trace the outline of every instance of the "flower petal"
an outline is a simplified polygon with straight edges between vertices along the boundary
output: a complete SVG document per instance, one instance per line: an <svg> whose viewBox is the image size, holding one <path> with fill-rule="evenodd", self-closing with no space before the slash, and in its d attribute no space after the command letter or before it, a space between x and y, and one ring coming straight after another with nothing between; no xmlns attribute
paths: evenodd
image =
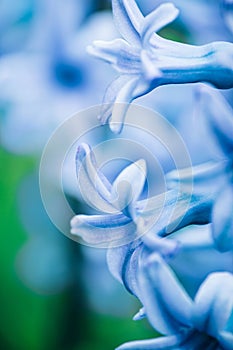
<svg viewBox="0 0 233 350"><path fill-rule="evenodd" d="M143 189L145 183L146 177L146 162L142 159L133 163L124 169L118 176L115 180L112 186L111 192L112 198L112 202L113 206L123 213L128 216L132 216L131 208L140 195Z"/></svg>
<svg viewBox="0 0 233 350"><path fill-rule="evenodd" d="M136 210L138 218L138 226L140 223L140 234L143 235L150 231L157 235L164 237L185 226L192 224L204 224L209 223L213 201L213 197L212 194L200 194L180 193L175 189L148 199L137 202Z"/></svg>
<svg viewBox="0 0 233 350"><path fill-rule="evenodd" d="M123 215L124 214L119 213L114 215L94 215L90 216L86 215L78 215L74 217L71 221L71 234L79 236L87 243L93 245L97 247L101 247L118 246L133 240L135 237L136 226L130 219Z"/></svg>
<svg viewBox="0 0 233 350"><path fill-rule="evenodd" d="M115 24L117 28L123 37L128 41L133 44L137 46L141 46L140 39L139 30L144 17L139 9L135 0L112 0L112 7Z"/></svg>
<svg viewBox="0 0 233 350"><path fill-rule="evenodd" d="M76 170L82 195L84 196L86 201L93 207L103 212L108 212L112 213L117 211L111 206L109 201L111 197L110 190L111 192L111 185L108 181L106 177L98 170L94 154L91 149L89 145L82 143L78 148L76 156Z"/></svg>
<svg viewBox="0 0 233 350"><path fill-rule="evenodd" d="M115 248L109 249L107 253L107 258L108 266L110 271L117 280L124 284L125 288L131 293L140 298L140 291L138 287L138 283L137 278L141 252L143 248L142 243L138 240L123 246Z"/></svg>
<svg viewBox="0 0 233 350"><path fill-rule="evenodd" d="M146 315L145 308L143 307L134 315L133 319L134 321L138 321L146 317Z"/></svg>
<svg viewBox="0 0 233 350"><path fill-rule="evenodd" d="M165 26L174 21L178 15L179 14L179 10L177 9L173 3L164 3L159 6L153 11L144 18L142 29L140 33L143 44L144 47L148 47L150 45L149 41L154 32L157 32Z"/></svg>
<svg viewBox="0 0 233 350"><path fill-rule="evenodd" d="M197 193L203 193L205 190L209 192L217 191L220 185L225 182L225 176L223 176L226 166L226 161L219 162L208 162L195 166L178 170L174 170L166 174L166 184L169 189L178 188L176 187L180 186L182 191L189 192L191 193L193 190Z"/></svg>
<svg viewBox="0 0 233 350"><path fill-rule="evenodd" d="M124 73L138 73L140 66L139 54L139 50L133 46L129 45L125 40L121 39L116 39L112 41L94 41L91 45L87 47L87 51L92 55L105 61L108 63L112 64L115 69L119 72Z"/></svg>
<svg viewBox="0 0 233 350"><path fill-rule="evenodd" d="M128 109L133 98L133 93L137 85L139 78L137 75L133 75L133 78L125 84L119 92L117 96L113 107L111 120L110 121L110 126L111 130L115 133L120 133L123 127L123 125Z"/></svg>
<svg viewBox="0 0 233 350"><path fill-rule="evenodd" d="M231 160L233 153L233 110L224 98L220 92L215 89L202 85L200 89L201 107L203 113L203 117L207 131L208 129L213 136L213 138L217 141L217 145L221 155L228 156Z"/></svg>
<svg viewBox="0 0 233 350"><path fill-rule="evenodd" d="M118 350L129 350L127 349L141 350L145 349L146 350L154 350L159 349L168 350L172 350L172 349L176 350L180 349L179 345L180 345L183 339L183 335L177 334L179 335L175 335L164 337L160 337L153 339L134 341L123 344L115 349Z"/></svg>
<svg viewBox="0 0 233 350"><path fill-rule="evenodd" d="M152 60L149 56L146 50L142 50L141 53L141 59L142 67L144 71L144 78L150 82L154 81L156 79L160 78L162 75L161 71L157 68Z"/></svg>
<svg viewBox="0 0 233 350"><path fill-rule="evenodd" d="M200 287L198 292L195 298L195 303L193 307L193 317L192 317L194 325L199 331L204 332L218 339L224 336L222 332L227 331L232 333L232 325L230 330L226 328L229 326L229 320L233 321L232 320L233 308L233 275L226 272L220 273L214 273L208 276L208 278L204 281Z"/></svg>
<svg viewBox="0 0 233 350"><path fill-rule="evenodd" d="M226 251L233 250L233 218L232 214L233 204L233 184L229 183L224 186L220 192L214 205L212 213L212 232L215 243L218 249L223 252Z"/></svg>
<svg viewBox="0 0 233 350"><path fill-rule="evenodd" d="M111 82L111 83L106 90L103 100L103 102L100 113L99 119L103 125L104 124L107 123L112 114L113 104L115 101L118 93L123 87L126 84L131 80L132 76L126 74L122 74Z"/></svg>
<svg viewBox="0 0 233 350"><path fill-rule="evenodd" d="M183 326L189 327L191 324L191 311L192 301L180 284L173 273L158 254L155 253L150 255L139 274L139 280L141 291L141 300L145 308L149 320L153 327L161 333L164 334L173 334L179 332Z"/></svg>

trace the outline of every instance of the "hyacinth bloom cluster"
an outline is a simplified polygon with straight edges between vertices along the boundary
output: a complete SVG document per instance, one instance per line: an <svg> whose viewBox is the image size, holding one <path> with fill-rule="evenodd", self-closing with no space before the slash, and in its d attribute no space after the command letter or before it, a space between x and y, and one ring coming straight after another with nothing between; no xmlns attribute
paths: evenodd
<svg viewBox="0 0 233 350"><path fill-rule="evenodd" d="M81 236L86 243L97 246L108 246L108 262L110 270L114 276L124 284L128 291L137 296L144 306L135 319L139 319L146 316L155 329L167 338L131 343L124 345L119 349L133 349L180 348L189 349L192 344L193 349L205 348L206 344L215 349L221 348L230 349L233 337L230 326L232 322L231 316L233 304L232 294L233 280L232 252L230 245L227 252L221 253L217 251L215 239L211 227L207 224L211 219L211 212L214 201L218 194L217 186L209 185L207 191L203 190L203 184L210 180L208 175L212 172L215 178L217 173L221 171L226 164L206 164L194 170L194 191L192 197L188 199L188 194L184 192L179 197L179 207L176 214L171 216L177 197L177 192L174 188L167 192L165 202L161 200L161 195L145 200L140 200L140 194L143 188L146 177L145 161L140 160L128 166L120 173L112 184L106 178L98 169L93 152L88 145L84 144L79 146L77 154L77 171L81 185L85 183L86 193L86 200L102 214L94 215L78 215L71 220L71 233ZM194 260L195 272L189 277L182 266L184 256L195 256ZM219 308L224 304L224 319L220 326L217 322L208 326L208 320ZM195 296L194 302L179 282L172 269L184 279L190 294ZM176 181L174 171L167 176L171 189ZM167 227L172 224L169 218L179 223L168 234ZM160 208L164 211L157 221L153 219ZM187 174L191 174L185 169L182 181L186 181L189 189ZM203 271L203 258L207 253L208 259ZM219 283L225 285L224 296L219 288ZM192 225L197 223L204 225L194 229ZM223 229L219 234L226 235ZM207 310L203 316L203 308ZM150 224L148 230L148 220ZM218 331L216 335L216 326Z"/></svg>
<svg viewBox="0 0 233 350"><path fill-rule="evenodd" d="M232 43L226 42L213 42L209 44L198 46L184 44L165 39L155 33L168 24L175 20L179 12L177 8L171 3L166 3L162 4L153 11L144 17L134 0L113 0L112 3L115 24L124 39L117 39L111 42L96 41L88 49L91 54L104 60L112 65L120 74L118 78L112 82L107 90L104 100L104 104L100 119L102 123L106 123L110 118L110 127L113 132L121 132L123 122L127 111L127 106L118 106L120 102L129 103L136 98L149 92L159 86L170 84L178 84L198 82L208 82L221 89L232 88L233 74L233 47Z"/></svg>
<svg viewBox="0 0 233 350"><path fill-rule="evenodd" d="M143 159L133 162L122 170L111 183L98 167L94 152L88 144L81 144L78 149L76 160L78 181L81 188L85 188L85 199L95 210L95 215L76 215L71 222L71 233L82 238L85 243L98 247L107 247L107 261L111 273L128 291L140 300L142 307L134 317L135 322L146 317L153 327L162 336L153 339L133 341L121 345L117 349L197 349L233 350L233 162L233 111L231 105L216 88L223 89L233 88L233 45L228 42L214 42L199 47L175 42L163 38L156 34L161 28L170 23L177 17L178 11L172 3L164 3L144 17L135 1L112 0L114 18L117 26L124 39L118 39L109 43L96 41L88 51L113 65L120 75L107 89L100 117L102 123L110 122L110 129L115 132L120 132L129 106L127 103L161 85L206 82L212 84L215 88L202 84L197 87L198 123L203 123L206 137L206 147L214 150L213 157L209 161L190 168L174 170L166 174L166 192L150 197L144 195L147 172L147 164ZM231 17L231 2L223 1L224 16Z"/></svg>

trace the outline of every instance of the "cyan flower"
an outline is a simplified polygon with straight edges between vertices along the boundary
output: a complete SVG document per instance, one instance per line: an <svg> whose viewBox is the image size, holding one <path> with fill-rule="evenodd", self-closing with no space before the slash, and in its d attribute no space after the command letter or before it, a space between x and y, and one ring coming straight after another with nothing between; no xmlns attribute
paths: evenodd
<svg viewBox="0 0 233 350"><path fill-rule="evenodd" d="M142 192L146 178L146 165L144 161L140 160L126 167L118 176L112 185L98 168L93 152L88 145L84 144L79 146L77 154L77 174L80 188L85 190L84 196L87 202L101 214L93 215L78 215L73 218L71 222L71 233L82 237L85 242L97 246L106 245L114 246L121 245L134 240L146 233L150 236L151 235L165 236L178 229L191 224L204 224L210 222L210 215L212 207L216 194L217 182L215 176L220 173L224 164L208 164L192 169L186 169L178 173L178 181L177 174L172 172L167 175L167 184L170 189L166 193L140 200L140 196ZM192 191L192 181L194 178L194 187ZM179 185L179 176L181 176L182 180ZM205 186L208 180L210 186ZM209 175L213 175L212 182Z"/></svg>
<svg viewBox="0 0 233 350"><path fill-rule="evenodd" d="M196 46L179 43L168 40L161 37L155 33L172 21L178 16L178 9L171 3L166 3L161 5L148 15L144 17L136 4L135 0L112 0L114 18L116 25L124 39L117 39L111 42L96 41L88 49L90 53L110 63L121 75L115 80L114 80L107 90L104 99L104 105L100 117L101 123L107 123L111 116L110 127L114 132L120 132L122 128L124 119L128 108L127 104L136 98L147 93L161 85L172 84L178 84L200 82L209 82L219 88L229 88L233 87L233 71L232 67L233 51L233 45L228 42L216 42L201 46ZM120 102L126 103L123 106Z"/></svg>
<svg viewBox="0 0 233 350"><path fill-rule="evenodd" d="M178 281L174 273L157 253L152 253L146 258L138 275L138 283L141 289L141 297L144 307L140 314L145 313L152 326L166 337L140 341L135 341L124 344L116 349L122 350L131 349L191 349L195 350L202 349L218 349L233 350L233 336L232 320L233 310L233 275L227 272L211 273L201 285L193 301Z"/></svg>

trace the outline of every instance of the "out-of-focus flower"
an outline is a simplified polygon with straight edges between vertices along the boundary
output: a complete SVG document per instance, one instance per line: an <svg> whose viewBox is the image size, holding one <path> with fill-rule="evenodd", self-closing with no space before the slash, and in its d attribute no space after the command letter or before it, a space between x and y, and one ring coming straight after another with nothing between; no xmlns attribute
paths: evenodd
<svg viewBox="0 0 233 350"><path fill-rule="evenodd" d="M10 52L14 52L25 47L30 39L30 33L33 26L34 17L36 11L35 0L13 0L9 2L8 0L2 0L0 3L0 56Z"/></svg>
<svg viewBox="0 0 233 350"><path fill-rule="evenodd" d="M233 1L231 0L222 0L223 11L223 15L225 20L228 27L231 31L233 34Z"/></svg>
<svg viewBox="0 0 233 350"><path fill-rule="evenodd" d="M110 63L121 74L109 87L106 92L103 109L100 118L102 123L107 123L111 116L110 124L111 130L115 132L120 132L122 128L124 119L128 108L126 104L120 106L120 102L130 103L134 99L147 93L161 85L170 84L177 84L199 82L209 82L219 88L229 88L233 87L233 72L232 68L233 46L230 42L216 42L201 46L196 46L184 44L165 39L155 33L176 18L178 14L177 8L171 3L166 3L161 5L148 15L144 17L138 7L135 1L112 0L114 17L116 25L124 39L117 39L111 42L96 41L89 48L89 53Z"/></svg>
<svg viewBox="0 0 233 350"><path fill-rule="evenodd" d="M172 36L176 38L182 38L182 39L199 45L202 44L213 41L226 41L231 40L232 36L224 21L223 4L224 0L209 1L207 0L189 0L188 2L185 0L173 0L172 2L180 11L180 15L170 28L161 34ZM139 0L137 1L144 13L150 12L154 7L166 2L166 0L156 0L152 1L148 0Z"/></svg>
<svg viewBox="0 0 233 350"><path fill-rule="evenodd" d="M28 154L40 152L52 132L59 124L72 114L84 108L89 107L99 102L104 91L100 86L104 86L109 76L113 77L110 67L106 72L106 76L101 75L102 63L97 67L92 64L93 59L85 52L85 46L95 38L113 39L115 35L110 13L104 12L92 15L83 23L89 2L80 2L80 6L73 0L68 3L61 1L59 3L51 1L42 1L38 20L35 24L35 28L32 32L31 44L25 50L9 55L3 56L0 61L0 78L1 94L0 98L1 120L1 141L4 147L15 153Z"/></svg>

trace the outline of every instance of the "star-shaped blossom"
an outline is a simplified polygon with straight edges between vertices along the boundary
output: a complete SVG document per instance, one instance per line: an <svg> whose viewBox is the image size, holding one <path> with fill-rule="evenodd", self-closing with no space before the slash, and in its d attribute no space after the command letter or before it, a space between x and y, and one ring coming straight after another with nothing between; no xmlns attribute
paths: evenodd
<svg viewBox="0 0 233 350"><path fill-rule="evenodd" d="M124 39L117 39L111 42L96 41L88 49L89 53L106 61L112 65L121 75L111 83L106 92L104 99L104 104L100 115L100 119L103 124L110 120L110 126L111 130L117 133L121 131L129 103L136 98L147 93L161 85L172 84L178 84L200 82L209 82L219 88L229 88L233 87L233 71L232 67L233 53L233 45L228 42L217 42L199 46L189 45L168 40L161 37L155 33L168 24L175 20L178 15L178 9L171 3L166 3L162 4L153 11L144 17L134 0L112 0L113 12L115 23Z"/></svg>
<svg viewBox="0 0 233 350"><path fill-rule="evenodd" d="M96 246L116 246L128 243L142 236L150 231L154 234L163 237L180 228L193 223L200 224L204 224L209 222L212 205L216 195L216 180L211 181L213 185L205 186L211 172L217 174L220 170L222 165L204 165L200 168L198 167L194 169L194 189L192 189L193 169L187 169L181 172L184 184L181 187L176 180L176 174L170 173L167 177L167 182L169 189L164 193L141 200L140 196L143 190L146 178L146 165L143 160L139 160L125 168L118 176L112 185L99 169L93 152L87 144L81 144L78 149L76 162L77 168L78 183L86 201L93 208L99 212L99 214L93 215L78 215L73 218L71 222L71 233L80 236L87 243Z"/></svg>
<svg viewBox="0 0 233 350"><path fill-rule="evenodd" d="M117 348L118 350L135 349L196 349L216 349L232 350L233 338L232 318L233 312L233 275L228 272L218 272L210 274L201 285L193 301L182 286L181 286L174 273L157 253L153 253L147 257L142 265L142 268L138 276L138 282L141 287L141 298L143 301L144 308L141 312L146 314L152 326L158 331L166 336L142 341L135 341L124 344Z"/></svg>

